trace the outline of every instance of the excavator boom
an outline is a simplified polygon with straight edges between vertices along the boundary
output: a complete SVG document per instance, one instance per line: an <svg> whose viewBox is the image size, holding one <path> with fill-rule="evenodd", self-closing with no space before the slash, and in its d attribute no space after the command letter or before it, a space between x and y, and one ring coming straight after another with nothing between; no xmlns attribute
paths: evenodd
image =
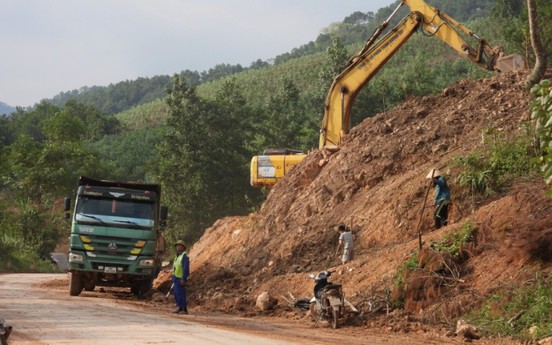
<svg viewBox="0 0 552 345"><path fill-rule="evenodd" d="M323 118L320 132L319 147L331 149L341 146L343 139L348 133L351 127L351 107L358 94L365 86L387 62L408 40L419 29L425 36L434 36L448 45L460 55L485 69L499 71L517 71L525 69L524 59L518 55L503 56L503 49L499 46L493 47L469 29L446 14L420 0L402 0L386 21L381 24L375 32L366 42L363 48L348 61L344 69L334 80L326 97ZM276 183L291 167L301 162L305 155L298 154L288 155L273 155L257 156L252 159L251 168L251 185L269 187ZM393 29L380 38L390 20L404 4L411 10ZM469 44L463 37L469 37L474 45Z"/></svg>
<svg viewBox="0 0 552 345"><path fill-rule="evenodd" d="M326 99L325 110L320 133L319 148L331 148L340 146L343 138L349 131L351 126L350 119L351 107L356 97L360 91L401 47L406 43L413 33L420 29L425 36L434 36L453 48L457 53L485 69L500 71L515 71L524 69L523 59L518 55L503 57L503 51L500 46L492 47L483 39L449 16L421 0L403 0L391 15L379 28L385 28L391 17L395 15L401 6L406 5L410 8L410 13L388 33L378 41L374 43L383 30L378 29L374 35L368 40L362 50L350 59L342 73L335 78ZM465 41L461 33L474 39L477 45L473 47Z"/></svg>

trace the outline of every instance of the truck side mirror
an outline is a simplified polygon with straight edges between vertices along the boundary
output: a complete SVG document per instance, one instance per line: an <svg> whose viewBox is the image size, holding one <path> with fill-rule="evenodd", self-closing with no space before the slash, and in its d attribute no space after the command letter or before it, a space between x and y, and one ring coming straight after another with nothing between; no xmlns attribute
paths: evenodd
<svg viewBox="0 0 552 345"><path fill-rule="evenodd" d="M71 202L70 198L69 197L65 197L64 200L64 209L65 211L69 211L70 210Z"/></svg>
<svg viewBox="0 0 552 345"><path fill-rule="evenodd" d="M166 225L166 221L168 217L168 207L163 205L162 205L160 209L160 224L161 226L165 226Z"/></svg>
<svg viewBox="0 0 552 345"><path fill-rule="evenodd" d="M70 218L70 214L69 213L71 205L71 199L69 197L65 197L64 200L64 209L66 213L65 214L65 218L68 219Z"/></svg>

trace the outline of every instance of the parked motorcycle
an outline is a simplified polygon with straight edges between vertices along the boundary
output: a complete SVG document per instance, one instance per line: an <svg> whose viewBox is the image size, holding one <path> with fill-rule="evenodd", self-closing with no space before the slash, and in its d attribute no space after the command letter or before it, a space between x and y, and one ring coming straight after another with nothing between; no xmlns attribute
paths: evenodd
<svg viewBox="0 0 552 345"><path fill-rule="evenodd" d="M331 275L332 272L328 271L322 271L315 276L310 273L310 278L315 280L314 292L314 296L310 301L310 312L315 324L320 320L326 320L334 329L338 327L339 320L343 317L344 307L344 294L340 284L334 284L328 281L328 279Z"/></svg>
<svg viewBox="0 0 552 345"><path fill-rule="evenodd" d="M0 345L7 345L7 340L12 330L12 327L5 324L4 320L0 314Z"/></svg>

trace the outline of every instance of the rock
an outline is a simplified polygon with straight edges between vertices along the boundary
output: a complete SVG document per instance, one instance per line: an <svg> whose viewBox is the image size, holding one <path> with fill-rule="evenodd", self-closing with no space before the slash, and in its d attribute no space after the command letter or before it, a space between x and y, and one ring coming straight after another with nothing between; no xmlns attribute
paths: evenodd
<svg viewBox="0 0 552 345"><path fill-rule="evenodd" d="M432 152L435 153L441 151L446 151L448 149L448 145L444 143L440 143L432 148Z"/></svg>
<svg viewBox="0 0 552 345"><path fill-rule="evenodd" d="M465 321L461 319L459 320L458 320L455 334L458 336L463 336L466 340L470 339L479 339L480 335L478 333L478 329L474 326L469 324Z"/></svg>
<svg viewBox="0 0 552 345"><path fill-rule="evenodd" d="M241 311L246 311L248 307L252 304L252 300L251 302L250 299L244 296L242 296L236 298L234 304L234 309Z"/></svg>
<svg viewBox="0 0 552 345"><path fill-rule="evenodd" d="M276 298L271 297L268 293L269 292L263 292L257 297L256 304L256 308L261 311L266 311L271 310L277 305L278 301Z"/></svg>
<svg viewBox="0 0 552 345"><path fill-rule="evenodd" d="M153 302L164 302L166 298L165 299L165 294L158 292L157 292L153 294L151 298Z"/></svg>

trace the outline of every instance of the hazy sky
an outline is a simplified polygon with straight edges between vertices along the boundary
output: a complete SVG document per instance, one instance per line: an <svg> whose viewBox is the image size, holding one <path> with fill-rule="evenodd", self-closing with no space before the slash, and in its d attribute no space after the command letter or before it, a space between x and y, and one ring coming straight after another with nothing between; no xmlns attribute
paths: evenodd
<svg viewBox="0 0 552 345"><path fill-rule="evenodd" d="M2 55L0 59L0 101L13 106L29 106L59 93L93 85L104 86L121 81L158 75L170 75L187 69L201 72L219 64L240 64L246 68L257 59L268 60L316 39L319 33L333 22L339 22L355 11L373 12L394 2L392 0L135 0L0 0L0 40Z"/></svg>

